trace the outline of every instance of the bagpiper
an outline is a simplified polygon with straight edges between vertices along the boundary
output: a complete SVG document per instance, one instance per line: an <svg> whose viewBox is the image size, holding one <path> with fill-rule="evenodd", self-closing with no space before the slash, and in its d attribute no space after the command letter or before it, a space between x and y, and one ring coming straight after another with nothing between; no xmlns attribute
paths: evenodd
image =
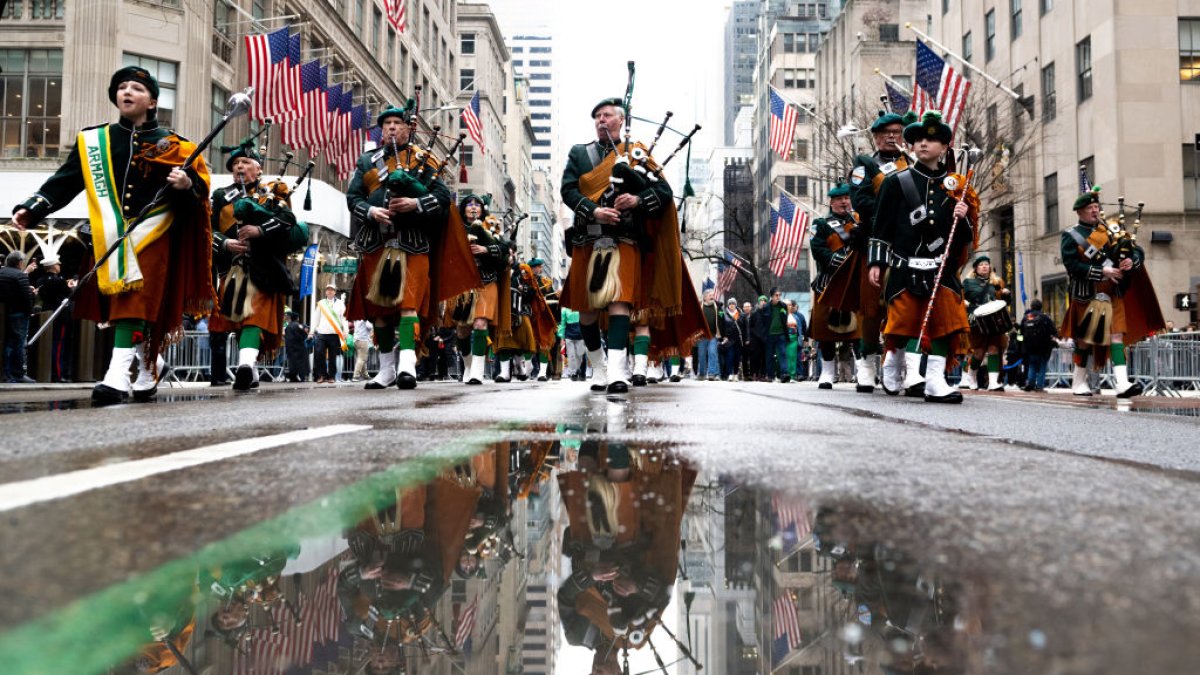
<svg viewBox="0 0 1200 675"><path fill-rule="evenodd" d="M215 307L209 321L209 331L215 333L238 332L239 359L233 386L234 390L245 391L258 386L257 360L261 351L271 354L282 345L284 307L295 288L286 257L304 246L308 239L307 227L297 220L290 206L290 189L281 180L262 182L262 160L250 140L232 149L225 166L233 175L234 183L217 191L212 200L212 218L214 261L221 274L218 290L219 306Z"/></svg>
<svg viewBox="0 0 1200 675"><path fill-rule="evenodd" d="M1100 187L1095 186L1077 198L1073 205L1079 219L1077 224L1062 233L1060 255L1070 280L1070 304L1059 334L1071 336L1075 343L1072 393L1079 396L1093 395L1087 380L1089 360L1098 371L1111 358L1117 398L1128 398L1142 394L1143 385L1129 380L1126 348L1165 327L1165 322L1145 265L1145 253L1118 218L1106 223L1100 204Z"/></svg>
<svg viewBox="0 0 1200 675"><path fill-rule="evenodd" d="M507 274L508 247L499 235L499 222L487 211L487 198L471 194L460 200L459 211L466 228L471 251L482 282L482 288L461 295L451 305L451 317L455 324L458 348L464 360L464 384L481 385L484 381L490 333L496 326L510 321L510 303L500 301L508 298L509 278Z"/></svg>
<svg viewBox="0 0 1200 675"><path fill-rule="evenodd" d="M393 106L382 111L376 121L382 132L379 146L361 155L346 196L352 217L352 238L363 253L347 308L347 319L372 321L380 356L379 373L364 386L369 390L386 389L394 384L402 390L417 387L416 363L422 317L429 326L439 304L482 285L457 210L451 207L450 191L438 176L441 167L429 149L418 149L409 142L416 123L416 105L411 99L404 108Z"/></svg>
<svg viewBox="0 0 1200 675"><path fill-rule="evenodd" d="M830 202L830 214L814 222L810 248L817 268L811 287L816 298L811 315L811 337L816 340L821 360L821 374L818 381L819 389L832 389L837 369L836 360L838 342L850 342L857 362L863 359L860 352L861 324L858 319L859 277L866 273L862 254L858 247L865 248L864 232L868 229L860 224L851 209L850 187L843 183L838 183L827 192ZM874 387L873 375L870 385L856 384L869 393Z"/></svg>
<svg viewBox="0 0 1200 675"><path fill-rule="evenodd" d="M167 199L151 211L80 292L75 305L75 317L112 324L114 343L106 375L93 389L92 400L97 406L123 402L132 394L135 400L146 401L155 396L163 365L161 354L164 347L181 336L183 315L208 312L215 299L211 275L212 237L209 220L209 172L201 156L186 171L181 168L196 146L172 130L159 125L156 115L160 90L158 81L144 67L126 66L111 76L107 96L121 114L118 122L82 129L63 165L34 194L16 207L13 219L19 230L31 227L50 214L68 205L78 193L86 191L94 260L100 260L110 246L124 234L126 225L166 186ZM137 359L138 375L131 383L130 368Z"/></svg>

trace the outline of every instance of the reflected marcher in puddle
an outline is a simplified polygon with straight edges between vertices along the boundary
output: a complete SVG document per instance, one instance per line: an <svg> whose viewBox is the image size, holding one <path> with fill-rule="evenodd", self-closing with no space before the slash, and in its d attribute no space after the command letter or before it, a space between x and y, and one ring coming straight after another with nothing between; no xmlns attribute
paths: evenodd
<svg viewBox="0 0 1200 675"><path fill-rule="evenodd" d="M658 450L631 452L625 443L584 441L578 452L578 469L558 474L558 482L569 522L563 541L563 552L571 561L570 574L558 590L559 615L568 643L594 650L592 673L620 673L619 658L629 649L654 648L650 635L662 622L662 614L670 601L678 569L681 521L697 472L686 464Z"/></svg>
<svg viewBox="0 0 1200 675"><path fill-rule="evenodd" d="M511 451L505 444L446 470L427 485L396 490L395 501L358 522L346 535L354 561L339 574L338 593L345 618L345 627L352 635L368 640L366 673L405 672L414 648L422 654L456 651L448 633L448 617L439 616L439 603L455 575L468 579L485 575L484 562L494 559L506 561L513 552L508 491Z"/></svg>
<svg viewBox="0 0 1200 675"><path fill-rule="evenodd" d="M274 622L273 608L281 602L295 620L299 619L297 607L284 595L281 587L282 573L288 562L299 555L300 548L297 543L256 556L235 560L217 567L200 571L199 584L202 592L209 593L218 600L218 606L208 618L208 628L230 644L236 645L249 637L249 631L255 627L251 622L252 607L261 607Z"/></svg>

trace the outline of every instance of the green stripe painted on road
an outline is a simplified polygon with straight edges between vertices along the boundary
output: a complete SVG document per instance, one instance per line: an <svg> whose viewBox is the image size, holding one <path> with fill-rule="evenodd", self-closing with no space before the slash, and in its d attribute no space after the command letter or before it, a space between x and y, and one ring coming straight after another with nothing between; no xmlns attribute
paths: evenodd
<svg viewBox="0 0 1200 675"><path fill-rule="evenodd" d="M487 444L499 441L503 431L521 427L511 423L437 449L428 454L404 462L205 547L195 553L89 595L47 615L0 634L0 661L4 673L89 675L103 672L127 660L152 641L149 631L150 617L163 617L177 613L180 590L194 587L198 570L208 569L273 548L281 548L306 538L326 536L360 520L365 511L375 512L395 502L396 490L428 482L446 467L481 452ZM198 619L196 639L203 639L204 627Z"/></svg>

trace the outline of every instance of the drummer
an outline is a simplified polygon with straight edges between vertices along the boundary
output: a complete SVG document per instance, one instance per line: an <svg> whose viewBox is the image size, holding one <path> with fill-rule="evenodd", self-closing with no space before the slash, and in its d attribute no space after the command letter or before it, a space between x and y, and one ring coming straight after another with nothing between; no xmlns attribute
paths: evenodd
<svg viewBox="0 0 1200 675"><path fill-rule="evenodd" d="M963 293L970 319L970 357L963 371L960 389L979 389L977 374L986 354L988 380L987 391L1004 391L1001 375L1001 355L1007 350L1008 332L1013 327L1007 304L1010 293L1002 279L993 273L989 257L984 253L975 258L972 271L963 279Z"/></svg>

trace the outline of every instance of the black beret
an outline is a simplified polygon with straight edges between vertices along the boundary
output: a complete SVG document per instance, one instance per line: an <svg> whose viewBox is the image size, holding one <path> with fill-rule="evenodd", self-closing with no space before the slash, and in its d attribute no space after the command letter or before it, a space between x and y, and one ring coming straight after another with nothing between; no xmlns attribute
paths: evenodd
<svg viewBox="0 0 1200 675"><path fill-rule="evenodd" d="M147 87L152 99L157 100L160 93L159 84L149 71L144 68L130 65L120 69L114 73L110 81L108 92L109 99L115 106L117 90L120 84L127 81L136 81Z"/></svg>
<svg viewBox="0 0 1200 675"><path fill-rule="evenodd" d="M594 106L591 112L591 116L594 118L600 109L607 106L613 106L619 108L624 114L624 102L622 98L616 97L610 97L612 98L607 98L601 101Z"/></svg>

